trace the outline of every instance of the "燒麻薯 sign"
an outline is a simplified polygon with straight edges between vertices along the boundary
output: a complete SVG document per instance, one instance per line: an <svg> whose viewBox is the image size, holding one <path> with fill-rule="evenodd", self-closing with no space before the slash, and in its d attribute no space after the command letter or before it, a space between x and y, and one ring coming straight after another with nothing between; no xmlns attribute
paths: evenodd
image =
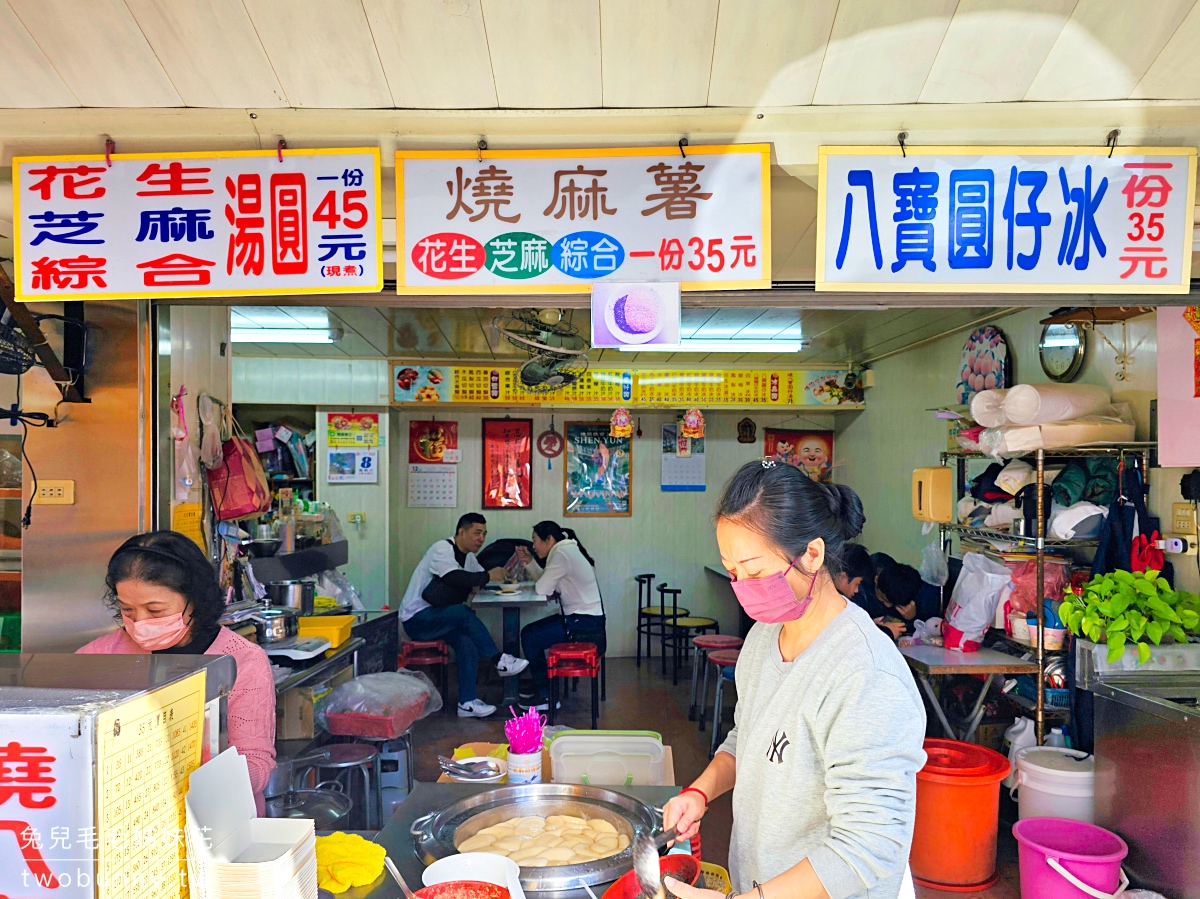
<svg viewBox="0 0 1200 899"><path fill-rule="evenodd" d="M383 285L379 150L374 148L135 154L14 158L16 297L23 301L363 292L381 291Z"/></svg>
<svg viewBox="0 0 1200 899"><path fill-rule="evenodd" d="M757 288L770 286L770 146L763 144L725 146L564 150L492 151L401 151L396 154L397 210L397 292L433 294L588 292L595 281L680 282L683 290Z"/></svg>
<svg viewBox="0 0 1200 899"><path fill-rule="evenodd" d="M897 147L820 147L816 289L820 291L1187 293L1190 286L1197 150L1193 148L1108 148L1050 147L926 147L901 149Z"/></svg>

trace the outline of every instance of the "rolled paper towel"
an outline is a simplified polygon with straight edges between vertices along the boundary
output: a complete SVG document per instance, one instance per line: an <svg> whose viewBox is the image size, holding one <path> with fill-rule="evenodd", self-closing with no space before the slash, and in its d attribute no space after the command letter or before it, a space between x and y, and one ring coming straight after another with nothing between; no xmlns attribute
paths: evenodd
<svg viewBox="0 0 1200 899"><path fill-rule="evenodd" d="M1003 407L1004 402L1009 392L1007 389L992 389L980 391L972 398L970 404L970 416L978 424L986 428L1000 427L1008 423Z"/></svg>
<svg viewBox="0 0 1200 899"><path fill-rule="evenodd" d="M1027 425L1065 421L1093 414L1111 403L1111 395L1105 388L1093 385L1044 383L1018 385L1008 390L1002 402L1002 414L1010 424Z"/></svg>

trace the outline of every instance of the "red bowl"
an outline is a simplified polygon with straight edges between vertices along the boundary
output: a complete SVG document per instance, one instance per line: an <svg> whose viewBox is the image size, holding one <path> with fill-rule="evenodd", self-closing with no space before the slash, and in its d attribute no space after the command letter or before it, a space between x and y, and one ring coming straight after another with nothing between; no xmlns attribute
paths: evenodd
<svg viewBox="0 0 1200 899"><path fill-rule="evenodd" d="M486 882L462 880L464 881L450 881L429 886L414 891L415 899L511 899L509 890L504 887Z"/></svg>
<svg viewBox="0 0 1200 899"><path fill-rule="evenodd" d="M695 885L700 875L700 864L692 855L680 854L670 854L660 858L660 877L669 876L689 885ZM613 883L604 893L602 899L638 899L641 893L634 870L630 870Z"/></svg>

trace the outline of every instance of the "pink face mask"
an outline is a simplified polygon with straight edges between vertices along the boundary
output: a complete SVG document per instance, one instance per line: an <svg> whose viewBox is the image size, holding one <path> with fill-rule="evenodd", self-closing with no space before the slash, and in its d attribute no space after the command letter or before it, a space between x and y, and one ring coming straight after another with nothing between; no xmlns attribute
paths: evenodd
<svg viewBox="0 0 1200 899"><path fill-rule="evenodd" d="M187 631L190 625L181 614L155 618L149 618L135 621L122 614L122 620L124 629L131 639L141 647L151 652L169 648L177 644Z"/></svg>
<svg viewBox="0 0 1200 899"><path fill-rule="evenodd" d="M800 556L796 556L785 571L762 577L739 581L733 576L732 585L736 598L749 617L763 623L781 623L795 620L804 615L811 603L816 577L811 578L808 591L803 599L797 600L785 574L795 566Z"/></svg>

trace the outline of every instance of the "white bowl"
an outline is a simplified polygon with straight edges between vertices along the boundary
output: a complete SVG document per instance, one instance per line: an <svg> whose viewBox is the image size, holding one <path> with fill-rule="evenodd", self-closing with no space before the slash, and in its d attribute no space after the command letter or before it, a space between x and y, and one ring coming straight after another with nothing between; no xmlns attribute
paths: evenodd
<svg viewBox="0 0 1200 899"><path fill-rule="evenodd" d="M520 884L520 868L515 862L503 856L479 852L456 854L434 862L425 869L421 880L426 887L446 882L466 880L492 883L509 889L512 899L525 899Z"/></svg>

